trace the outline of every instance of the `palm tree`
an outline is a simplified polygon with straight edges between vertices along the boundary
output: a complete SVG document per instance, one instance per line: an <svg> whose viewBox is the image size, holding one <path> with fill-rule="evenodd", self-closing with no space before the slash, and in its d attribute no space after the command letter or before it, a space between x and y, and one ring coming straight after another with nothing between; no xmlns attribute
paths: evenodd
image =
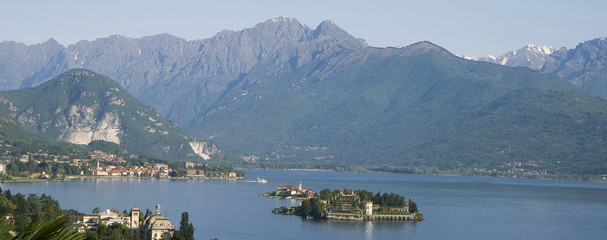
<svg viewBox="0 0 607 240"><path fill-rule="evenodd" d="M85 236L81 234L74 230L68 228L66 225L69 221L69 217L62 215L49 221L39 221L33 222L29 225L14 238L14 240L84 240Z"/></svg>

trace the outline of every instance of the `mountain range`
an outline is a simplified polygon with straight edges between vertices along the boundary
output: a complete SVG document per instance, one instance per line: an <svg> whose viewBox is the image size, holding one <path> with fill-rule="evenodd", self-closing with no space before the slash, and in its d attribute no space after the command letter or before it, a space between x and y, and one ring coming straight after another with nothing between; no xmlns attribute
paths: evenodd
<svg viewBox="0 0 607 240"><path fill-rule="evenodd" d="M52 38L45 43L28 46L24 44L12 42L0 42L0 91L35 86L69 69L76 68L89 69L112 78L143 103L154 106L162 115L183 125L187 124L193 117L206 109L232 87L237 86L254 67L290 62L294 68L314 58L346 53L343 49L352 51L362 49L367 46L364 41L351 36L330 21L324 21L314 30L292 18L282 17L269 20L254 27L240 31L223 31L209 39L189 41L166 34L134 39L116 35L91 41L81 41L65 48Z"/></svg>
<svg viewBox="0 0 607 240"><path fill-rule="evenodd" d="M215 142L219 146L238 153L247 161L300 161L343 164L406 166L431 166L443 169L472 168L489 168L512 161L528 161L562 173L583 174L606 174L607 102L581 92L602 96L600 84L603 80L604 38L583 43L574 50L530 46L503 56L476 60L492 61L498 64L467 60L427 41L397 48L375 48L350 35L331 21L325 21L313 29L292 18L279 17L240 31L223 31L208 39L189 41L166 34L134 39L116 35L91 41L84 41L65 47L53 40L30 46L13 42L0 42L0 81L4 90L23 89L4 93L35 91L20 96L37 96L51 90L45 81L73 68L84 68L109 77L140 101L154 107L146 114L185 140L169 149L180 149L193 139ZM12 98L0 94L10 101L2 109L29 129L54 139L69 140L80 133L69 130L63 118L70 119L70 105L48 104L47 111L34 113L25 104L11 111ZM96 121L87 120L91 129L102 129L113 124L97 113ZM132 123L149 132L154 123L143 119ZM112 131L85 135L108 135L125 143L133 141L115 137ZM192 136L179 135L178 125ZM37 115L49 117L44 121L37 121ZM499 64L526 66L513 68ZM163 117L177 123L164 122Z"/></svg>
<svg viewBox="0 0 607 240"><path fill-rule="evenodd" d="M546 73L554 74L568 81L578 87L582 91L602 98L607 100L607 39L602 37L580 43L573 49L567 49L563 47L557 50L550 46L543 46L529 45L518 50L509 52L499 56L471 57L463 57L472 60L490 62L508 66L519 67L528 67Z"/></svg>
<svg viewBox="0 0 607 240"><path fill-rule="evenodd" d="M499 56L495 56L489 55L482 57L470 57L460 56L467 59L477 61L482 61L494 63L507 66L520 67L527 67L536 70L538 70L542 68L546 62L548 56L556 51L555 47L549 46L539 46L530 44L520 49L505 53Z"/></svg>

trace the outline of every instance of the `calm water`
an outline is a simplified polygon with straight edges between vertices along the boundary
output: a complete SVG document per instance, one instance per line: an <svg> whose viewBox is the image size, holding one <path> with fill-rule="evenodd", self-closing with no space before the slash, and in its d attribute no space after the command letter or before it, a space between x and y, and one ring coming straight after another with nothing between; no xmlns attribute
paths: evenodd
<svg viewBox="0 0 607 240"><path fill-rule="evenodd" d="M162 213L178 226L181 212L187 211L195 228L196 239L218 238L223 239L607 239L607 184L476 177L343 173L335 172L247 170L249 178L254 179L258 176L268 179L268 183L258 183L246 180L232 181L206 180L102 179L75 180L63 182L19 183L0 183L3 190L10 189L13 194L24 193L50 194L59 201L61 207L75 209L81 212L91 212L96 206L102 209L113 208L121 210L135 206L153 211L157 202L162 205ZM394 222L330 222L305 220L295 216L272 215L270 211L275 207L295 205L295 201L271 199L259 197L260 193L272 191L279 185L298 185L300 181L307 187L320 191L324 188L339 189L346 187L352 189L364 189L374 192L393 192L415 200L426 219L420 223Z"/></svg>

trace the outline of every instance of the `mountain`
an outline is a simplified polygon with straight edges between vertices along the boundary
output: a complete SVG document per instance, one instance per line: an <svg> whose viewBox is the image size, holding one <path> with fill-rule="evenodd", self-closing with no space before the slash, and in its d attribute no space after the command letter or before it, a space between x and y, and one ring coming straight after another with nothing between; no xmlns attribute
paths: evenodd
<svg viewBox="0 0 607 240"><path fill-rule="evenodd" d="M364 41L353 37L330 21L324 21L313 30L295 19L287 17L280 17L258 24L254 27L238 31L223 31L208 39L189 41L166 34L134 39L116 35L91 41L81 41L67 47L62 46L52 39L42 44L28 46L12 42L0 42L0 82L4 83L0 88L6 90L35 86L69 69L76 68L86 68L108 76L113 79L142 102L153 106L164 116L177 122L181 125L185 125L195 116L206 109L231 88L241 83L243 78L256 66L271 65L289 62L291 67L298 67L316 58L357 51L367 46Z"/></svg>
<svg viewBox="0 0 607 240"><path fill-rule="evenodd" d="M74 69L66 72L36 87L19 90L0 92L0 111L10 116L26 129L55 140L85 145L93 141L101 140L122 145L131 153L157 156L165 158L194 158L200 156L206 158L219 151L213 144L206 142L197 142L190 138L174 124L164 119L152 108L141 103L111 79L88 70L80 69Z"/></svg>
<svg viewBox="0 0 607 240"><path fill-rule="evenodd" d="M588 41L582 42L574 49L570 49L562 48L558 50L548 46L540 46L530 45L516 51L509 52L498 57L491 56L481 57L463 57L470 60L490 62L503 65L517 67L528 67L546 73L554 74L568 81L578 87L582 91L607 100L607 40L604 38L598 38Z"/></svg>
<svg viewBox="0 0 607 240"><path fill-rule="evenodd" d="M553 74L561 77L577 86L584 92L607 99L607 38L598 38L581 43L574 49L568 50L562 49L550 55L547 59L546 63L540 71Z"/></svg>
<svg viewBox="0 0 607 240"><path fill-rule="evenodd" d="M522 66L537 70L541 69L545 63L547 57L551 54L557 50L551 46L539 46L530 44L520 49L515 51L511 51L496 57L494 56L488 55L484 57L463 57L470 60L478 61L482 61L494 63L507 66L511 66L518 67Z"/></svg>
<svg viewBox="0 0 607 240"><path fill-rule="evenodd" d="M543 169L551 169L553 173L566 173L580 175L597 175L607 173L606 149L607 131L607 101L583 93L527 89L520 89L509 93L491 102L482 108L446 125L443 132L435 138L418 147L415 152L418 159L439 159L436 165L450 169L460 166L471 166L480 168L495 167L514 160L535 163ZM448 160L443 158L449 156Z"/></svg>
<svg viewBox="0 0 607 240"><path fill-rule="evenodd" d="M442 169L479 168L489 169L515 161L534 161L542 168L566 173L605 174L602 145L607 139L601 130L607 127L603 115L604 101L578 92L575 86L557 76L526 68L514 68L485 62L471 61L455 56L447 50L426 41L400 48L372 48L328 20L312 29L291 18L281 16L240 31L223 31L208 39L189 41L166 34L133 39L117 35L63 47L52 40L42 44L28 46L11 42L0 43L7 51L0 54L0 80L13 87L46 86L45 80L67 68L84 67L110 76L141 101L154 107L163 116L176 122L197 139L212 141L253 161L290 161L385 166L428 166ZM112 119L133 119L134 132L160 136L163 131L149 117L165 127L175 127L153 112L145 112L141 119L136 115L98 114L82 122L92 122L91 130L71 131L80 122L69 120L85 118L70 112L71 105L64 104L58 109L42 102L38 105L15 103L25 101L22 93L16 102L3 94L4 109L23 125L56 139L94 139L96 135L129 144ZM555 49L530 46L502 58L507 63L526 63L537 68L536 59L546 59L543 68L553 63L550 57L564 50L545 55ZM181 149L191 140L183 135L169 145L168 150ZM77 96L87 100L89 95L65 90L69 97L64 102ZM141 142L138 151L144 152L151 142ZM592 166L595 171L578 168L576 164ZM107 104L101 106L117 107L110 96ZM152 151L159 151L163 147L153 147Z"/></svg>
<svg viewBox="0 0 607 240"><path fill-rule="evenodd" d="M244 81L252 82L246 88L234 89L185 129L202 139L210 139L230 149L237 149L250 160L331 162L341 164L407 166L436 166L442 169L454 169L460 167L492 167L514 160L534 160L552 168L557 161L580 164L604 167L607 163L601 156L607 135L602 129L607 126L607 118L604 119L605 101L578 93L572 85L555 76L544 74L525 68L511 68L487 63L464 60L429 42L422 42L403 48L368 48L360 53L331 59L339 68L329 72L319 67L326 65L313 62L296 69L288 68L288 63L250 73ZM499 154L503 150L513 151L508 154Z"/></svg>

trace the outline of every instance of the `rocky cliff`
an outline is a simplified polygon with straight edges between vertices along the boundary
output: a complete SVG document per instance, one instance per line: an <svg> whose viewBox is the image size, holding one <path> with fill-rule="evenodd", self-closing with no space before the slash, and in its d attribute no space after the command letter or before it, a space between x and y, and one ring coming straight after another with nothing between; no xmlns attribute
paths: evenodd
<svg viewBox="0 0 607 240"><path fill-rule="evenodd" d="M88 70L76 69L64 73L55 78L36 87L5 92L0 92L0 110L15 118L19 123L32 131L39 133L52 139L79 144L87 144L93 141L101 140L122 145L130 152L138 154L155 155L167 158L191 158L198 156L209 159L212 154L221 153L212 143L198 142L191 144L192 140L174 124L166 120L150 107L143 105L111 79Z"/></svg>

